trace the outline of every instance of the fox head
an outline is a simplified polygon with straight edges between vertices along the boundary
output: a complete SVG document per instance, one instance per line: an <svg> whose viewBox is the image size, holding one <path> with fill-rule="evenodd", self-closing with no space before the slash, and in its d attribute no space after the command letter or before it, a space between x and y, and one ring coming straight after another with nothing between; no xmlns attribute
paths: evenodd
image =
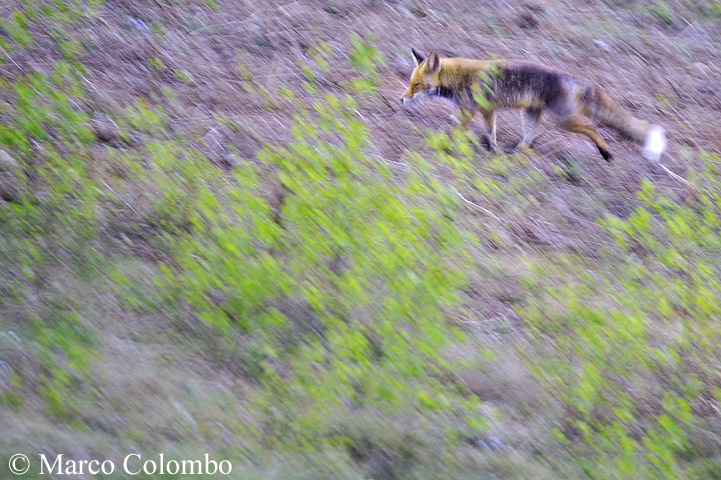
<svg viewBox="0 0 721 480"><path fill-rule="evenodd" d="M408 89L405 92L400 99L402 103L410 103L429 95L435 94L438 90L440 86L439 72L441 67L439 54L434 51L430 53L427 59L411 48L414 61L416 66L411 75Z"/></svg>

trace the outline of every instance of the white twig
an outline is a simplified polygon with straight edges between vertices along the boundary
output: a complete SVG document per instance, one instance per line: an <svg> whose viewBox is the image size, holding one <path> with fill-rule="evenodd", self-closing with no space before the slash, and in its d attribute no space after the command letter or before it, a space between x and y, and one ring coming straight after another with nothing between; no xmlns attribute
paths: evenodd
<svg viewBox="0 0 721 480"><path fill-rule="evenodd" d="M697 189L689 182L682 177L676 174L669 169L664 165L659 163L658 165L671 177L681 182L691 191L692 195L696 196L698 193Z"/></svg>
<svg viewBox="0 0 721 480"><path fill-rule="evenodd" d="M459 196L463 201L469 205L474 207L482 211L495 219L500 222L501 222L500 218L499 218L494 214L488 210L473 202L465 198L462 194L458 193Z"/></svg>

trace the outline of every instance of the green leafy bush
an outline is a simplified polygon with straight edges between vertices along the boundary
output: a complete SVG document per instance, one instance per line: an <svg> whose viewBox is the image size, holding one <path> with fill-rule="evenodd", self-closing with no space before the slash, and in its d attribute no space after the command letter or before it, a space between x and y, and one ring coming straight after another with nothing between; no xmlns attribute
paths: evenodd
<svg viewBox="0 0 721 480"><path fill-rule="evenodd" d="M285 97L297 111L289 141L281 146L265 142L255 162L246 162L232 170L232 181L195 197L188 232L173 239L173 259L162 267L167 277L161 283L175 303L186 302L198 319L222 332L243 331L236 344L245 374L261 386L249 407L259 419L260 426L242 426L268 445L282 444L296 448L338 445L339 435L331 429L331 420L349 409L377 410L392 415L417 409L433 416L458 416L468 429L482 429L486 421L477 409L477 399L449 379L449 366L442 353L443 346L463 333L449 326L445 316L457 305L459 288L464 284L463 270L457 266L464 258L464 236L453 212L458 203L457 194L426 173L433 168L420 157L413 159L413 168L399 171L389 162L374 155L365 123L357 117L355 100L348 96L326 95L307 108L288 93ZM462 441L450 434L449 445Z"/></svg>
<svg viewBox="0 0 721 480"><path fill-rule="evenodd" d="M355 117L353 100L329 96L313 105L313 111L301 111L292 128L293 139L285 147L265 146L258 156L264 166L273 166L267 177L278 184L279 198L274 206L264 199L260 188L263 172L249 163L234 172L235 185L229 186L220 194L208 192L193 219L192 234L177 240L175 262L165 267L169 281L205 322L225 328L240 327L265 346L262 380L276 398L297 402L299 394L312 406L306 413L320 420L315 413L339 404L344 399L360 404L371 402L390 405L411 401L424 408L449 408L452 402L441 394L432 376L443 372L438 348L453 335L443 320L445 308L453 305L464 275L448 261L456 255L462 239L450 218L444 214L445 194L439 186L416 172L399 177L384 160L371 157L365 151L368 141L363 123ZM291 378L277 374L282 363L293 370Z"/></svg>
<svg viewBox="0 0 721 480"><path fill-rule="evenodd" d="M715 372L721 338L721 282L718 261L721 220L721 184L718 180L719 156L700 152L706 166L701 177L708 186L695 202L679 203L659 193L650 183L644 183L639 196L644 203L626 219L608 216L601 222L608 230L610 242L594 265L570 255L555 256L556 280L522 312L533 331L537 356L545 360L537 365L537 373L567 406L567 425L557 434L575 449L591 478L635 475L639 478L683 478L683 459L694 461L694 447L690 442L696 426L707 421L693 407L701 402L721 400L718 378ZM534 264L539 274L548 275L549 265ZM583 445L571 441L576 437L584 438Z"/></svg>
<svg viewBox="0 0 721 480"><path fill-rule="evenodd" d="M25 354L24 367L17 363L13 383L15 395L5 394L4 398L14 404L31 388L37 389L47 401L48 411L55 417L68 420L78 413L73 382L81 376L93 351L92 336L77 314L77 304L72 298L59 294L54 286L46 284L50 268L72 263L68 275L93 275L91 266L97 259L96 252L88 246L96 236L97 188L82 148L94 138L88 127L88 118L77 106L77 100L83 96L78 72L66 62L58 62L49 74L32 73L12 82L6 81L1 85L5 101L1 107L6 120L0 127L0 142L17 159L25 176L18 198L0 208L0 223L3 233L3 245L0 249L0 262L5 266L3 287L0 291L0 312L10 312L14 322L3 322L4 328L18 330L23 337L32 341ZM0 347L14 363L19 357L13 342L4 342Z"/></svg>

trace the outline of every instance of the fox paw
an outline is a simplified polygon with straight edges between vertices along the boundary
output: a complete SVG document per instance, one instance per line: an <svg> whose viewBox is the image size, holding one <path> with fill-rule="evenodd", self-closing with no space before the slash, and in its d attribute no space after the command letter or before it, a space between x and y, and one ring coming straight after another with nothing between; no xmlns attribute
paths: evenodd
<svg viewBox="0 0 721 480"><path fill-rule="evenodd" d="M606 161L611 162L613 159L613 157L611 153L607 150L600 147L599 146L599 151L602 156Z"/></svg>

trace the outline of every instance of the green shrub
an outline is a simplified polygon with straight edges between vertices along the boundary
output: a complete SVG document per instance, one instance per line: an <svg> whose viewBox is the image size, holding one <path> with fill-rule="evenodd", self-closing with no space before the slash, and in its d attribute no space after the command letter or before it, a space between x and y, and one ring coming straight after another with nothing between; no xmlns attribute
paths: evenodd
<svg viewBox="0 0 721 480"><path fill-rule="evenodd" d="M684 459L693 458L687 437L694 425L704 420L694 414L691 405L705 398L720 399L718 384L713 378L721 340L721 285L718 258L721 247L721 184L718 180L719 156L700 152L706 166L701 177L708 186L695 202L679 203L661 194L645 182L639 195L644 204L626 219L609 216L601 221L609 233L609 244L595 264L574 256L558 254L555 258L557 277L522 313L534 333L536 352L544 360L537 364L537 373L567 406L567 425L557 433L580 453L579 458L592 478L633 475L643 478L682 478ZM550 266L535 265L539 274L547 275ZM570 442L577 434L586 442L581 446Z"/></svg>
<svg viewBox="0 0 721 480"><path fill-rule="evenodd" d="M82 94L79 73L66 62L58 62L50 73L33 73L12 82L6 81L1 86L5 102L2 106L6 121L0 127L0 141L18 160L26 177L17 201L4 204L0 211L0 222L3 232L3 245L0 249L0 262L5 266L4 277L8 280L0 291L0 312L9 311L14 321L3 321L3 330L16 329L28 343L24 365L14 365L13 391L3 395L6 402L15 404L32 389L37 389L46 401L48 412L62 420L70 420L78 413L76 380L81 377L94 350L92 334L79 318L77 301L58 292L53 284L48 285L49 270L69 265L66 274L92 276L97 257L95 250L88 247L96 237L97 186L92 178L83 149L94 137L88 127L88 119L76 105ZM12 347L0 345L0 352Z"/></svg>

